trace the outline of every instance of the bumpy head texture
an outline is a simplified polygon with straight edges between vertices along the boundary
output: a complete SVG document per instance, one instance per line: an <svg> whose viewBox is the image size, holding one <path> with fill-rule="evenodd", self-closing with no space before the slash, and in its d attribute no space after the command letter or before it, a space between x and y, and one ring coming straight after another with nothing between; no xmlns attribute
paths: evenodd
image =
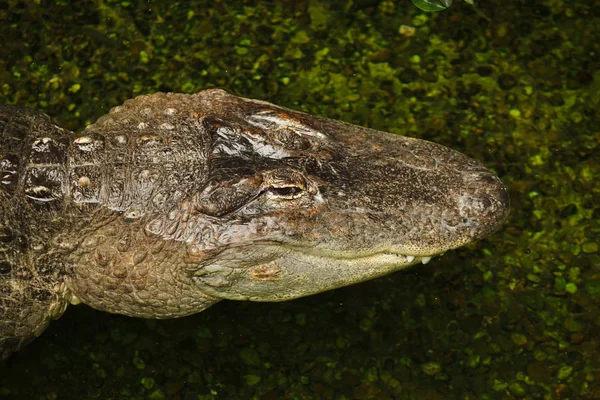
<svg viewBox="0 0 600 400"><path fill-rule="evenodd" d="M43 115L14 108L3 108L1 170L5 181L2 191L3 250L10 274L0 275L0 300L12 302L16 271L32 271L40 275L40 260L50 260L56 274L51 279L43 276L34 285L52 294L42 314L56 316L67 301L81 301L102 310L136 316L162 318L181 316L201 310L222 299L279 301L311 294L380 276L430 258L498 230L508 212L508 194L499 179L475 161L448 148L421 140L397 136L281 108L269 103L237 97L220 90L207 90L194 95L158 93L129 100L78 135L64 132ZM4 320L14 325L13 306L2 303ZM22 335L13 327L0 325L0 336ZM19 121L45 121L18 127L13 115L19 115ZM32 306L20 299L15 307L30 312ZM30 159L42 153L46 159ZM36 154L35 146L46 149Z"/></svg>

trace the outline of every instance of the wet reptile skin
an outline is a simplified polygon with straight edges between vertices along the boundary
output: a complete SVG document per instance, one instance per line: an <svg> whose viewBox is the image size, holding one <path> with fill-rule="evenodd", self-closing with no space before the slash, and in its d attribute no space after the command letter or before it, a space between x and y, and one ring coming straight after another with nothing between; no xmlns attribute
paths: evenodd
<svg viewBox="0 0 600 400"><path fill-rule="evenodd" d="M368 129L281 108L265 102L236 97L216 88L192 95L156 93L129 100L78 134L60 128L46 115L33 110L0 105L0 357L5 358L41 333L52 319L58 318L69 304L83 302L99 310L147 318L172 318L196 313L221 300L283 301L370 279L401 269L478 239L498 229L508 214L508 195L500 180L478 163L457 152L437 144Z"/></svg>

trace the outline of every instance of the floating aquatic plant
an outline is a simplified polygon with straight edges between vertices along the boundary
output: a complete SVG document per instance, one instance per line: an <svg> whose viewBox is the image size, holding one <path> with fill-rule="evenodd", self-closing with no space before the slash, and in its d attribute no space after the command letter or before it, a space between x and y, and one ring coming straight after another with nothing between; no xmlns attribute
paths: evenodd
<svg viewBox="0 0 600 400"><path fill-rule="evenodd" d="M442 11L446 9L452 5L453 0L411 0L413 4L419 8L424 11ZM473 4L474 0L463 0L469 4Z"/></svg>

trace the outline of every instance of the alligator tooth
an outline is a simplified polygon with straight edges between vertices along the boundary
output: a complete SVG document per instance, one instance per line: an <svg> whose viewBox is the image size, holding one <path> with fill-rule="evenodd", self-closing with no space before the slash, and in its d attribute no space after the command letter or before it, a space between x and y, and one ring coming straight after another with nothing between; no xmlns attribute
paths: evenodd
<svg viewBox="0 0 600 400"><path fill-rule="evenodd" d="M414 261L415 257L416 256L407 256L408 263L409 262L410 262Z"/></svg>
<svg viewBox="0 0 600 400"><path fill-rule="evenodd" d="M82 136L74 139L74 143L79 145L80 144L89 144L93 142L93 139L89 136Z"/></svg>
<svg viewBox="0 0 600 400"><path fill-rule="evenodd" d="M431 257L422 257L421 261L423 264L427 264L431 259Z"/></svg>

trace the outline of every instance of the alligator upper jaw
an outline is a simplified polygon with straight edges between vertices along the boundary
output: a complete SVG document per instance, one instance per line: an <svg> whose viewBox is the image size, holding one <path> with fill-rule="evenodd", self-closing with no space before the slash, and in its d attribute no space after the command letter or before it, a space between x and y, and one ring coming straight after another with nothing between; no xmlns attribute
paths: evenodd
<svg viewBox="0 0 600 400"><path fill-rule="evenodd" d="M344 253L351 257L388 251L407 256L429 257L482 238L500 228L508 213L508 195L502 182L481 164L458 152L441 145L426 141L392 134L281 108L268 103L231 96L221 92L211 92L228 120L238 124L244 151L234 157L227 152L217 154L220 165L243 167L244 173L265 177L265 170L278 171L278 176L300 176L310 189L300 201L281 202L280 212L266 226L275 226L290 240L282 242L300 247L322 249L324 253ZM260 195L253 209L272 212L278 209ZM264 235L262 228L256 240L274 238L272 234ZM249 218L260 221L261 216L256 213ZM294 133L292 142L283 132ZM246 153L253 157L243 158Z"/></svg>
<svg viewBox="0 0 600 400"><path fill-rule="evenodd" d="M421 254L411 254L404 251L400 251L389 249L384 249L376 251L358 252L348 250L346 251L341 251L324 249L320 250L310 247L289 246L283 245L286 248L295 253L307 254L318 258L329 259L335 259L342 263L346 261L361 261L370 265L379 265L383 266L391 265L402 266L418 264L428 264L433 258L444 254L447 249L431 252L427 255Z"/></svg>
<svg viewBox="0 0 600 400"><path fill-rule="evenodd" d="M380 252L382 253L373 254L365 257L375 261L378 261L382 264L396 264L411 265L420 263L423 264L428 264L434 256L442 255L443 253L429 255L429 256L412 255L408 255L400 253L392 252Z"/></svg>
<svg viewBox="0 0 600 400"><path fill-rule="evenodd" d="M392 253L406 256L430 257L480 239L496 231L502 226L508 215L509 203L507 191L500 179L479 163L460 153L440 145L421 140L383 134L351 127L353 137L349 138L344 129L337 130L337 139L345 145L347 157L344 161L347 175L329 179L330 185L323 197L327 199L328 209L320 213L310 233L318 235L323 249L338 250L351 254L372 253ZM357 146L352 142L353 138L362 134L361 144Z"/></svg>

